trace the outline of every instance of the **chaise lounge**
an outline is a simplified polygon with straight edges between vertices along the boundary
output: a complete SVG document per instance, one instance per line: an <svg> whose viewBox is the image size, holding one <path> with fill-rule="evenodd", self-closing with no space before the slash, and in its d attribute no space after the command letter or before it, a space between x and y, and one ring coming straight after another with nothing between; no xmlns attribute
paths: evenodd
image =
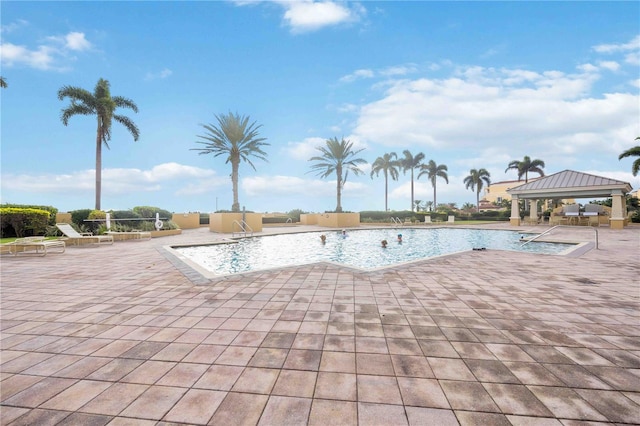
<svg viewBox="0 0 640 426"><path fill-rule="evenodd" d="M47 240L43 237L35 236L37 237L28 237L18 238L14 241L9 243L3 244L3 247L7 247L9 253L15 256L20 254L46 256L49 250L58 250L61 254L65 252L66 245L64 241L59 239L53 240Z"/></svg>
<svg viewBox="0 0 640 426"><path fill-rule="evenodd" d="M80 233L73 228L70 224L66 223L57 223L56 226L65 236L65 241L67 241L74 245L78 245L86 243L91 244L113 244L114 240L113 236L109 235L94 235L91 233Z"/></svg>

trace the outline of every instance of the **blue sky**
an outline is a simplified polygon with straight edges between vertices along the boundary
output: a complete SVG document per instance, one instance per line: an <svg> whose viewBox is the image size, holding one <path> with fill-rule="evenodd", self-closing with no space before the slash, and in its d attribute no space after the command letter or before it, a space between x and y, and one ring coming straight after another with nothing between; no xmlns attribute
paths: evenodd
<svg viewBox="0 0 640 426"><path fill-rule="evenodd" d="M215 114L238 112L261 124L269 162L255 161L257 172L247 164L240 165L240 205L257 212L301 210L322 212L336 208L335 180L310 173L311 158L328 137L350 139L369 163L361 176L349 175L341 204L346 211L384 210L384 178L370 178L370 164L387 152L409 151L448 166L449 183L437 180L438 203L475 203L475 192L464 188L463 180L472 168L487 168L493 182L516 179L515 171L504 172L509 162L528 156L546 161L546 175L569 169L620 179L640 188L640 177L630 175L632 159L617 160L620 153L638 143L634 138L640 134L640 2L257 2L34 2L2 1L1 6L1 74L10 86L1 90L1 202L52 205L63 211L94 207L95 119L76 115L65 128L59 113L69 102L57 100L57 90L68 84L92 91L99 78L110 80L112 94L134 99L140 111L120 110L137 124L142 135L137 143L119 123L114 123L110 149L103 151L102 208L119 210L147 204L178 212L230 209L232 202L230 167L222 158L193 152L204 123L216 123ZM400 210L410 208L410 174L401 174L398 180L389 182L389 208ZM433 189L424 177L415 182L415 199L432 201Z"/></svg>

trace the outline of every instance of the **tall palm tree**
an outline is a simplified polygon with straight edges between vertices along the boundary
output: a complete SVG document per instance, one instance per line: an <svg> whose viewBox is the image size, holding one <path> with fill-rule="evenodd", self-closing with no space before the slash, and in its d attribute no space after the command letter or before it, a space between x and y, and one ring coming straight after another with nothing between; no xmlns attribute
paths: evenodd
<svg viewBox="0 0 640 426"><path fill-rule="evenodd" d="M397 159L397 155L394 151L390 153L385 153L382 157L378 157L373 163L370 175L373 180L374 173L377 177L380 171L383 172L385 180L385 211L388 211L388 177L390 176L393 180L397 180L399 176L398 168L400 167L400 163Z"/></svg>
<svg viewBox="0 0 640 426"><path fill-rule="evenodd" d="M242 116L230 112L226 114L215 115L218 124L200 124L206 131L205 135L197 135L204 140L195 142L206 146L202 148L191 148L191 150L200 151L198 155L213 153L215 158L221 155L227 156L225 163L231 163L232 169L231 175L233 195L232 211L240 212L240 204L238 200L238 192L239 166L241 161L247 162L254 170L257 170L249 157L255 157L267 162L266 154L261 147L271 145L265 142L266 138L260 138L258 130L262 127L254 122L249 125L249 116Z"/></svg>
<svg viewBox="0 0 640 426"><path fill-rule="evenodd" d="M525 156L522 161L516 160L511 161L508 166L505 170L505 174L508 170L513 169L517 170L518 174L518 182L525 175L525 183L528 183L528 173L531 172L538 173L540 177L544 177L544 173L542 169L545 165L544 161L539 159L531 160L530 156Z"/></svg>
<svg viewBox="0 0 640 426"><path fill-rule="evenodd" d="M437 165L434 160L430 160L427 164L423 164L421 167L421 172L418 174L417 179L420 179L421 176L426 175L430 181L433 188L433 204L437 206L436 199L436 179L439 177L443 178L448 185L448 175L447 173L448 169L446 165Z"/></svg>
<svg viewBox="0 0 640 426"><path fill-rule="evenodd" d="M476 192L476 203L477 209L479 212L479 195L485 183L488 187L491 184L490 179L490 173L486 169L482 168L478 170L471 169L468 176L464 178L465 187L468 189L475 190Z"/></svg>
<svg viewBox="0 0 640 426"><path fill-rule="evenodd" d="M4 77L0 76L0 88L6 88L8 86L6 81Z"/></svg>
<svg viewBox="0 0 640 426"><path fill-rule="evenodd" d="M414 157L408 149L403 151L404 158L400 160L403 169L403 173L406 173L407 170L410 170L411 174L411 209L413 212L414 204L414 170L420 168L425 157L424 153L418 153Z"/></svg>
<svg viewBox="0 0 640 426"><path fill-rule="evenodd" d="M70 105L61 111L61 119L63 124L67 126L70 118L76 115L92 115L97 117L96 146L96 169L95 173L96 179L95 209L100 211L101 200L102 143L109 149L108 142L111 138L111 128L113 120L125 126L136 142L139 138L139 129L131 119L123 115L115 114L116 108L128 108L137 113L139 107L131 100L121 96L110 96L110 84L107 80L100 78L97 83L92 93L82 88L70 86L63 86L58 92L58 99L62 100L68 97L71 101Z"/></svg>
<svg viewBox="0 0 640 426"><path fill-rule="evenodd" d="M320 156L314 156L308 160L317 162L311 166L312 171L316 171L319 176L323 178L327 177L335 172L337 180L337 201L336 212L342 212L341 199L341 193L348 176L348 172L352 171L356 176L364 173L357 165L368 163L363 159L354 157L365 149L354 151L352 142L343 139L339 141L336 137L326 140L326 146L321 146L316 148L323 154Z"/></svg>
<svg viewBox="0 0 640 426"><path fill-rule="evenodd" d="M635 146L625 151L619 155L619 161L623 158L633 156L640 157L640 150L640 146ZM640 170L640 158L637 158L632 164L632 172L633 176L637 176L637 175ZM640 137L637 137L636 140L640 140Z"/></svg>

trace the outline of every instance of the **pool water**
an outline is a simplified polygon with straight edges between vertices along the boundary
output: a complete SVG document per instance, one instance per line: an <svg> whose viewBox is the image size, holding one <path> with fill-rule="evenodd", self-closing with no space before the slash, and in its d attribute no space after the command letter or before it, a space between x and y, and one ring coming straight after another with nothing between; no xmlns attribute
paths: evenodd
<svg viewBox="0 0 640 426"><path fill-rule="evenodd" d="M344 237L341 231L293 233L267 236L243 238L227 243L200 246L178 247L173 248L182 256L216 275L223 275L281 267L327 261L367 270L473 249L508 250L548 254L558 254L574 246L570 244L535 242L522 246L521 233L510 231L451 228L419 229L387 229L349 230ZM388 240L387 248L382 247L381 240ZM398 233L402 233L402 242L398 242ZM326 236L325 243L321 239L321 234Z"/></svg>

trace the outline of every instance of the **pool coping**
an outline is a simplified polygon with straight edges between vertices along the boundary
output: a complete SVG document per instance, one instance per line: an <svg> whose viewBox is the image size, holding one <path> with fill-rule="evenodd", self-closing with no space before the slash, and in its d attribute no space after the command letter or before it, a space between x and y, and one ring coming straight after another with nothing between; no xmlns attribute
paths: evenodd
<svg viewBox="0 0 640 426"><path fill-rule="evenodd" d="M195 243L164 245L158 249L165 257L195 285L208 285L223 281L240 278L281 270L317 265L329 265L355 273L362 274L370 274L400 268L410 267L422 262L427 262L446 257L462 255L475 251L475 248L418 259L411 260L373 268L363 268L330 261L322 261L271 267L227 274L216 274L182 254L174 248L209 246L225 244L234 244L245 238L255 238L279 235L305 233L317 233L322 231L315 229L297 232L275 233L236 237L232 236L226 237L220 240L203 243ZM572 240L564 238L556 239L545 236L544 238L536 239L534 243L539 242L563 244L571 244L572 246L558 253L535 253L513 250L499 250L493 249L488 251L501 251L537 255L579 257L596 247L593 242ZM349 229L353 231L362 230L389 229L385 227L368 226ZM418 227L406 227L413 229L452 229L446 225L426 228ZM506 232L514 232L522 234L533 234L537 232L518 230L499 230ZM486 228L478 227L467 227L464 229L473 229L486 230Z"/></svg>

